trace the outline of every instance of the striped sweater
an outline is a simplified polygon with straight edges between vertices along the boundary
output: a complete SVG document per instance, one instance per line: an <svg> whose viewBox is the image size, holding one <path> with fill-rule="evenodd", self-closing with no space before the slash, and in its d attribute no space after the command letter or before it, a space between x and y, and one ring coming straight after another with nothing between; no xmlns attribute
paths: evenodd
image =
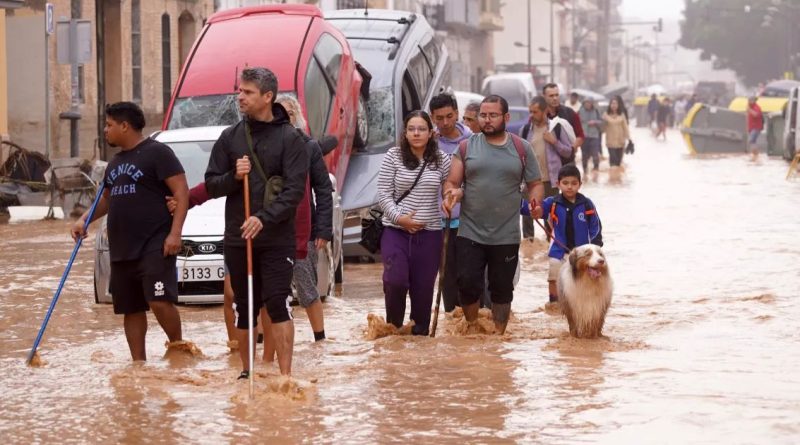
<svg viewBox="0 0 800 445"><path fill-rule="evenodd" d="M428 165L417 184L411 191L400 203L396 205L396 200L407 190L411 187L420 171L423 163L413 170L407 169L403 164L399 147L394 147L387 152L382 163L378 178L378 202L383 214L383 225L401 228L397 222L400 217L416 210L413 219L425 224L425 230L442 230L442 225L439 205L442 189L442 185L449 173L450 167L450 157L439 150L440 165L438 169L435 164Z"/></svg>

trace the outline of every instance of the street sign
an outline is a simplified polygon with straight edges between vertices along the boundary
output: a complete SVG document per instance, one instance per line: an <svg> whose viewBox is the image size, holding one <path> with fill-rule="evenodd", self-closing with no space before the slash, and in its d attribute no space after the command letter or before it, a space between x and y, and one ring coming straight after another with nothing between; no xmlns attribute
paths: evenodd
<svg viewBox="0 0 800 445"><path fill-rule="evenodd" d="M55 29L54 8L54 4L48 2L46 5L45 13L46 31L47 35L51 35L54 33Z"/></svg>
<svg viewBox="0 0 800 445"><path fill-rule="evenodd" d="M91 45L92 37L91 20L79 20L73 19L71 20L59 20L56 27L57 53L57 60L59 64L82 64L91 61L92 53Z"/></svg>

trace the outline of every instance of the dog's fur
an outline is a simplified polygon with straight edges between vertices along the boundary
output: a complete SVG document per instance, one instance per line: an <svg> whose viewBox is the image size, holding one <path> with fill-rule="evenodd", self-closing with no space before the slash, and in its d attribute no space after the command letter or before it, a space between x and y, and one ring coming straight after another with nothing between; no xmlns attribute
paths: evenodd
<svg viewBox="0 0 800 445"><path fill-rule="evenodd" d="M600 247L592 244L587 244L573 249L569 255L568 261L563 264L559 272L558 287L558 298L563 312L567 319L571 336L579 338L596 338L600 336L604 324L606 313L611 303L613 288L613 284L605 257Z"/></svg>

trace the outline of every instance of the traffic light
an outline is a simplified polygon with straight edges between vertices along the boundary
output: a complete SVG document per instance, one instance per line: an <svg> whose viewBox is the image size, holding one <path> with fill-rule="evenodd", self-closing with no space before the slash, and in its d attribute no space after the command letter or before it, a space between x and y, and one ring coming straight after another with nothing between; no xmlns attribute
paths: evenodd
<svg viewBox="0 0 800 445"><path fill-rule="evenodd" d="M663 30L663 19L661 18L659 18L656 25L655 30L657 32L662 32Z"/></svg>

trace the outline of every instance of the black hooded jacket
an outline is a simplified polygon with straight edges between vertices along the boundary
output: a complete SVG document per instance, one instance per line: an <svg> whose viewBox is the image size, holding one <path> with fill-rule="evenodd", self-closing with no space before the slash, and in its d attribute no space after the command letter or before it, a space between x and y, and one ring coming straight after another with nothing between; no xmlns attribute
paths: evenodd
<svg viewBox="0 0 800 445"><path fill-rule="evenodd" d="M312 228L310 240L323 239L331 241L333 237L332 231L333 199L332 195L333 188L326 165L325 165L321 147L317 140L311 138L303 132L298 130L305 141L310 157L310 164L309 177L311 188L314 194L314 199L309 199L311 208Z"/></svg>
<svg viewBox="0 0 800 445"><path fill-rule="evenodd" d="M292 125L284 108L278 104L272 104L273 120L269 122L256 121L248 118L255 152L267 177L278 175L284 178L283 189L268 208L263 208L265 182L257 168L253 166L249 175L251 215L258 217L265 226L253 241L254 247L278 246L296 246L294 221L296 209L304 195L309 165L309 153L304 141ZM228 246L245 246L240 227L244 221L243 182L235 179L235 161L246 155L253 161L247 143L244 120L224 129L213 147L205 177L207 191L211 198L226 196L225 217L226 224L224 241Z"/></svg>

